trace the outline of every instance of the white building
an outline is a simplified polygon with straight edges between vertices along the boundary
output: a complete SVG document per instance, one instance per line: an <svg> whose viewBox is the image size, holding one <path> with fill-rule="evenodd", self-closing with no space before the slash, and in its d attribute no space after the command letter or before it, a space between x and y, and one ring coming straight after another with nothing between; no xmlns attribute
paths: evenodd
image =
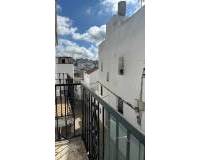
<svg viewBox="0 0 200 160"><path fill-rule="evenodd" d="M118 15L114 15L111 19L106 26L106 37L104 41L100 44L99 49L99 79L101 86L99 93L105 101L106 101L117 110L122 113L125 118L134 126L142 132L144 132L144 120L144 105L145 101L144 82L145 58L145 7L140 8L135 14L130 17L125 16L125 6L118 6ZM121 99L117 98L116 95L131 104L135 107L139 107L139 112L136 111L129 106L125 103L121 104ZM110 91L106 90L109 89ZM114 94L110 93L113 92Z"/></svg>
<svg viewBox="0 0 200 160"><path fill-rule="evenodd" d="M56 74L59 73L65 73L69 74L73 79L74 77L74 71L73 58L71 57L56 57ZM62 74L61 75L62 77Z"/></svg>
<svg viewBox="0 0 200 160"><path fill-rule="evenodd" d="M84 79L83 83L85 84L90 88L91 88L92 91L96 92L98 88L97 86L97 82L99 79L99 72L98 68L94 68L88 71L85 71L84 74Z"/></svg>

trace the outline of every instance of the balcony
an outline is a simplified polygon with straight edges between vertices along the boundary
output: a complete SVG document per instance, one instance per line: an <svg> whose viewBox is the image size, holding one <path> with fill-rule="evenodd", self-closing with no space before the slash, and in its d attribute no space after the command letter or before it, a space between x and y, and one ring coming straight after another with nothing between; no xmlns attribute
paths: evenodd
<svg viewBox="0 0 200 160"><path fill-rule="evenodd" d="M145 150L144 151L145 143L145 136L141 133L135 128L120 114L115 110L107 103L83 84L75 82L68 74L62 73L61 76L57 76L55 87L55 130L56 152L56 159L59 160L63 159L74 160L72 159L81 160L134 160L144 160Z"/></svg>

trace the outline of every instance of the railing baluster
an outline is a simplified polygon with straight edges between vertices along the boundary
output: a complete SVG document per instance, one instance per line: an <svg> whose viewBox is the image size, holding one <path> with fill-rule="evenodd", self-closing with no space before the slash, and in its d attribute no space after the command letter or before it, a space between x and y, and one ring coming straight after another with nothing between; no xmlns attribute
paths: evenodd
<svg viewBox="0 0 200 160"><path fill-rule="evenodd" d="M57 96L55 92L55 99L56 111L56 126L57 124L56 130L58 138L58 140L60 136L59 135L58 121L58 116L57 103ZM56 85L55 87L55 91L56 91Z"/></svg>
<svg viewBox="0 0 200 160"><path fill-rule="evenodd" d="M64 94L65 108L65 124L66 136L67 139L67 120L66 109L67 105L66 107L67 103L66 105L67 98L66 91L66 86L64 86Z"/></svg>
<svg viewBox="0 0 200 160"><path fill-rule="evenodd" d="M102 131L103 129L102 133L103 137L102 138L102 144L103 142L102 149L102 153L103 151L102 156L103 158L102 159L104 160L104 152L105 140L104 135L105 137L104 128L104 122L105 124L104 120L105 116L104 118L104 108L102 105L102 111L103 109L102 113L103 111L102 116L102 122L103 126Z"/></svg>
<svg viewBox="0 0 200 160"><path fill-rule="evenodd" d="M91 109L90 113L91 117L90 115L90 141L91 139L90 144L90 156L92 160L93 158L93 153L94 155L93 148L97 146L93 146L92 148L93 140L93 99L91 95L91 106L89 107L91 107L90 111Z"/></svg>
<svg viewBox="0 0 200 160"><path fill-rule="evenodd" d="M141 147L140 146L141 144L139 142L139 155L138 160L140 160L140 153Z"/></svg>
<svg viewBox="0 0 200 160"><path fill-rule="evenodd" d="M126 156L126 160L129 160L130 158L130 133L128 129L127 131L127 147Z"/></svg>
<svg viewBox="0 0 200 160"><path fill-rule="evenodd" d="M82 92L81 97L81 112L82 110L81 115L82 119L81 120L81 128L82 126L81 130L81 135L83 140L83 125L84 113L83 100L83 95L84 97L83 93L83 89L81 86L81 94Z"/></svg>
<svg viewBox="0 0 200 160"><path fill-rule="evenodd" d="M91 97L89 92L89 108L88 106L89 110L89 116L88 120L89 118L88 127L88 144L89 152L89 156L90 158L91 150L90 146L91 140L91 129L90 131L91 125L90 121L91 113Z"/></svg>
<svg viewBox="0 0 200 160"><path fill-rule="evenodd" d="M86 150L88 150L87 141L87 126L88 128L87 121L88 118L87 113L88 113L87 106L87 92L85 89L85 140Z"/></svg>
<svg viewBox="0 0 200 160"><path fill-rule="evenodd" d="M87 128L86 123L86 117L87 119L86 114L87 114L86 105L86 92L84 88L84 111L85 109L84 116L84 138L86 143L86 126Z"/></svg>
<svg viewBox="0 0 200 160"><path fill-rule="evenodd" d="M97 128L98 132L97 130L98 134L98 160L99 160L100 154L100 138L99 133L100 135L100 129L99 124L100 126L99 117L99 102L97 102L97 109L98 113L97 117L98 129ZM95 105L96 103L96 98L95 100Z"/></svg>
<svg viewBox="0 0 200 160"><path fill-rule="evenodd" d="M116 119L116 152L115 159L118 160L118 156L117 153L118 155L119 145L119 123Z"/></svg>
<svg viewBox="0 0 200 160"><path fill-rule="evenodd" d="M63 74L63 85L64 83L64 72Z"/></svg>
<svg viewBox="0 0 200 160"><path fill-rule="evenodd" d="M69 105L69 86L67 86L67 115L68 117ZM66 85L67 83L67 78L66 80Z"/></svg>
<svg viewBox="0 0 200 160"><path fill-rule="evenodd" d="M88 104L88 149L90 155L90 111L91 113L90 108L90 93L88 92L89 99Z"/></svg>
<svg viewBox="0 0 200 160"><path fill-rule="evenodd" d="M62 86L60 86L60 99L61 111L61 118L63 116L62 113L62 96L61 89L62 91ZM61 84L61 79L59 80L60 82L59 83Z"/></svg>

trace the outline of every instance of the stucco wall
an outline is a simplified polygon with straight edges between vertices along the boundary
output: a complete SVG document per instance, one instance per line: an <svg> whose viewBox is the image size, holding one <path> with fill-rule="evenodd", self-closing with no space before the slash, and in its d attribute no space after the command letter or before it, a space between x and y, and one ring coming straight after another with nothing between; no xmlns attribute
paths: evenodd
<svg viewBox="0 0 200 160"><path fill-rule="evenodd" d="M84 83L95 92L96 92L98 88L97 89L97 84L96 83L99 79L99 70L97 70L89 74L85 73L84 74Z"/></svg>
<svg viewBox="0 0 200 160"><path fill-rule="evenodd" d="M90 79L89 74L88 75L85 71L84 73L84 82L83 80L84 84L86 84L88 87L90 83Z"/></svg>
<svg viewBox="0 0 200 160"><path fill-rule="evenodd" d="M137 105L135 99L139 99L141 84L141 78L143 69L145 66L145 8L143 7L136 13L131 17L122 21L117 23L113 23L109 22L109 36L106 36L106 40L99 46L99 59L100 63L103 62L103 72L99 71L99 78L101 83L102 83L115 93L120 96L127 101L134 105ZM133 124L137 128L142 131L144 131L144 115L142 118L142 124L140 127L137 123L136 120L137 113L132 109L124 104L124 114L125 118ZM123 75L118 75L118 69L119 57L124 56L125 71ZM103 98L110 103L116 109L116 99L112 96L108 96ZM106 81L106 75L109 71L109 82ZM106 94L110 94L105 91L104 92ZM143 90L143 98L145 93ZM114 19L116 22L116 17Z"/></svg>
<svg viewBox="0 0 200 160"><path fill-rule="evenodd" d="M56 64L56 73L68 73L73 79L74 77L74 65L72 64Z"/></svg>

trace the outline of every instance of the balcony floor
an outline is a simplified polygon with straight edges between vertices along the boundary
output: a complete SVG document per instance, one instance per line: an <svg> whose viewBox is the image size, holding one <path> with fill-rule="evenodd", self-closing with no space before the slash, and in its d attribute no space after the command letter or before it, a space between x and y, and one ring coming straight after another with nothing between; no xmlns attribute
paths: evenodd
<svg viewBox="0 0 200 160"><path fill-rule="evenodd" d="M74 138L70 140L65 140L56 142L55 145L55 152L56 160L88 160L87 155L84 144L80 137L76 137L78 138Z"/></svg>

